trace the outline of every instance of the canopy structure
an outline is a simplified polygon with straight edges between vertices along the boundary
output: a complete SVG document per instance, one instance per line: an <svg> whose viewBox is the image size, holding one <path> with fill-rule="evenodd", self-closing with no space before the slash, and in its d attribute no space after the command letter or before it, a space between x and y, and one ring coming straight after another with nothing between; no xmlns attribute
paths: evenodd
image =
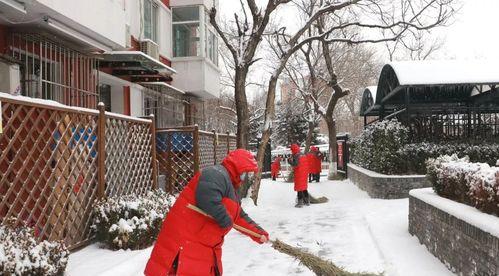
<svg viewBox="0 0 499 276"><path fill-rule="evenodd" d="M377 88L369 87L365 89L361 102L360 115L364 117L367 124L367 117L377 117L381 119L397 118L411 128L414 137L455 138L465 136L472 137L499 137L499 62L481 61L470 62L460 61L409 61L390 63L384 66L380 75Z"/></svg>

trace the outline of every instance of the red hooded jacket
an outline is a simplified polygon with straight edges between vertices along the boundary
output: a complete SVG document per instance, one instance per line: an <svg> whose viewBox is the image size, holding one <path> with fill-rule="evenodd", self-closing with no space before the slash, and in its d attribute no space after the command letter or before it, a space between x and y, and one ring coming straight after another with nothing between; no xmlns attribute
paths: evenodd
<svg viewBox="0 0 499 276"><path fill-rule="evenodd" d="M281 159L280 157L276 157L276 159L272 162L271 167L271 176L273 177L277 177L281 169L281 167L280 163Z"/></svg>
<svg viewBox="0 0 499 276"><path fill-rule="evenodd" d="M198 206L196 192L199 183L207 186L207 182L199 182L200 178L205 170L221 169L221 166L210 167L195 175L180 194L166 217L144 272L145 276L163 276L172 273L183 276L216 275L216 269L221 275L223 271L221 258L224 236L231 230L233 223L260 234L268 236L266 232L253 223L242 210L238 202L228 197L222 197L221 202L232 223L224 229L213 219L203 215L187 207L190 204ZM244 173L257 170L256 162L252 154L245 150L234 150L221 162L227 172L234 187L231 193L241 184L240 176ZM178 258L176 271L172 268L176 258ZM259 243L258 238L250 237ZM222 177L219 182L226 182Z"/></svg>
<svg viewBox="0 0 499 276"><path fill-rule="evenodd" d="M292 157L290 162L293 167L294 175L294 191L303 191L308 189L309 159L304 155L300 151L300 147L296 144L292 144L291 147Z"/></svg>
<svg viewBox="0 0 499 276"><path fill-rule="evenodd" d="M309 149L311 150L309 154L307 154L308 158L309 158L310 172L310 173L317 174L321 173L322 167L322 155L317 147L313 146Z"/></svg>

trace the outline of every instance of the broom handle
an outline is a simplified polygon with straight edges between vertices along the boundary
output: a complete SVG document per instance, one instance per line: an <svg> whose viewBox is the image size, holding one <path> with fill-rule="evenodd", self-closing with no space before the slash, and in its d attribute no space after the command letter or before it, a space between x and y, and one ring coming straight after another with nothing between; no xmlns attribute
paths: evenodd
<svg viewBox="0 0 499 276"><path fill-rule="evenodd" d="M262 237L262 235L234 223L233 226L235 229L246 233L255 237L260 238ZM188 208L201 214L213 219L214 218L196 206L191 204L187 204L187 206Z"/></svg>

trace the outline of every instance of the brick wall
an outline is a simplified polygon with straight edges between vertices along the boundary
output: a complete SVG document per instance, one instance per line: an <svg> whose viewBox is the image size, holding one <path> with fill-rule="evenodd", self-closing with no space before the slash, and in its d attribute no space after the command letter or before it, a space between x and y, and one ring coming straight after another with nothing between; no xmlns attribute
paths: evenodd
<svg viewBox="0 0 499 276"><path fill-rule="evenodd" d="M431 185L425 176L405 176L399 177L387 175L379 174L349 163L348 166L348 178L357 186L368 193L370 197L375 198L390 199L407 198L410 190L419 188L430 187Z"/></svg>
<svg viewBox="0 0 499 276"><path fill-rule="evenodd" d="M458 275L468 276L495 276L499 275L499 237L492 235L429 204L411 195L409 198L409 232L418 238L421 243L426 246L429 251L439 259L451 270Z"/></svg>

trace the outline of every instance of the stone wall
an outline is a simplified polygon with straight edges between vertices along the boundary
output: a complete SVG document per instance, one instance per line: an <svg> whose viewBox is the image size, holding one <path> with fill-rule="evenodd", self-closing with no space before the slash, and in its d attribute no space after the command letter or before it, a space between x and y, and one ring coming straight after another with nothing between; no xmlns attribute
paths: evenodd
<svg viewBox="0 0 499 276"><path fill-rule="evenodd" d="M409 200L409 232L418 238L421 243L426 246L429 251L439 259L452 271L458 275L467 276L495 276L499 275L499 235L496 236L449 213L434 206L439 204L430 204L419 198L417 194L424 190L412 191ZM491 229L496 228L499 223L499 217L496 222L494 217L490 216L490 218L485 218L479 217L475 219L482 224L490 226ZM471 211L471 215L458 211L456 213L463 214L464 217L475 215L487 215L475 210ZM449 201L449 200L434 195L438 200ZM464 208L472 208L465 205ZM454 208L457 210L461 208Z"/></svg>
<svg viewBox="0 0 499 276"><path fill-rule="evenodd" d="M350 163L348 165L348 178L361 189L367 192L371 198L375 198L390 199L407 198L410 190L419 188L430 187L431 185L424 175L398 176L386 175L377 173Z"/></svg>

